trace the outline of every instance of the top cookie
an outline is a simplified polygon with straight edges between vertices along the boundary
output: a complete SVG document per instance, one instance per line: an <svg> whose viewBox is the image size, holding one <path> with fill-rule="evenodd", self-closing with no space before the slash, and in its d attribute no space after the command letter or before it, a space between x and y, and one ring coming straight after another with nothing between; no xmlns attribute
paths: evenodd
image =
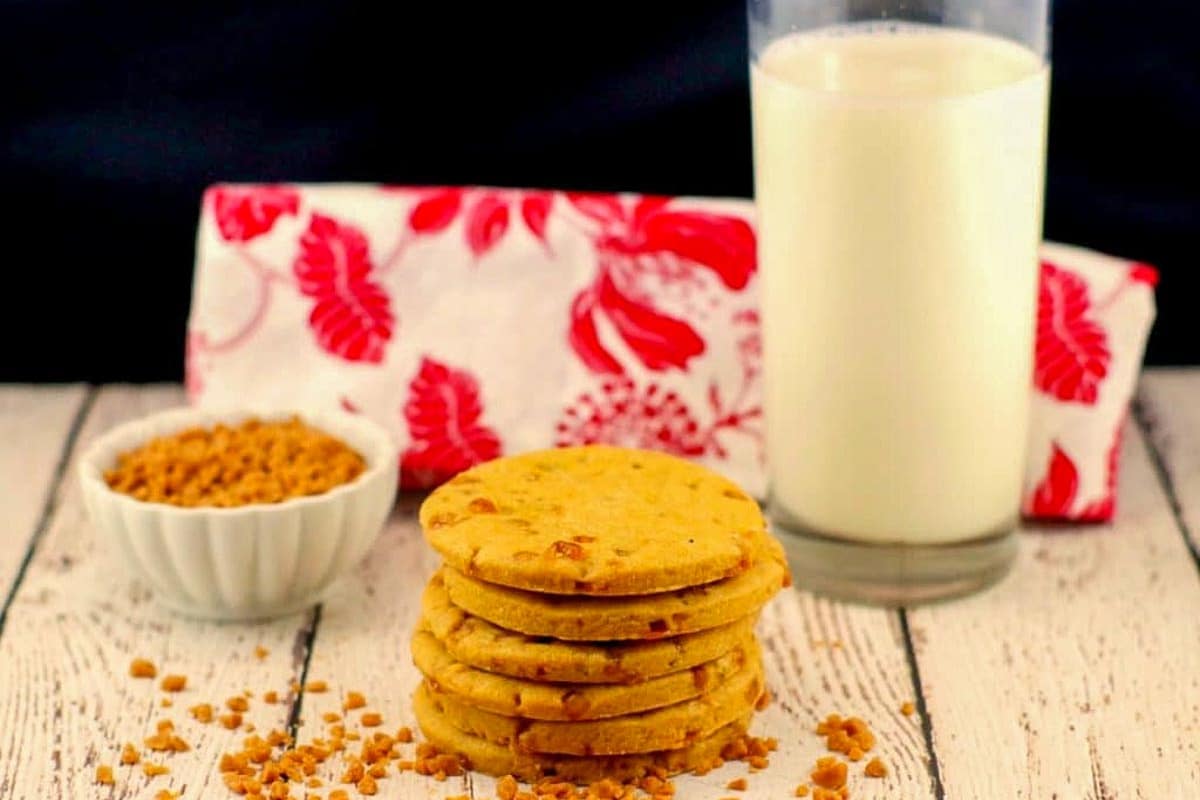
<svg viewBox="0 0 1200 800"><path fill-rule="evenodd" d="M512 587L555 594L634 595L663 592L736 576L749 568L766 525L757 503L730 481L703 467L666 454L599 445L533 452L488 462L462 473L432 493L420 508L420 521L430 544L457 570L481 580Z"/></svg>

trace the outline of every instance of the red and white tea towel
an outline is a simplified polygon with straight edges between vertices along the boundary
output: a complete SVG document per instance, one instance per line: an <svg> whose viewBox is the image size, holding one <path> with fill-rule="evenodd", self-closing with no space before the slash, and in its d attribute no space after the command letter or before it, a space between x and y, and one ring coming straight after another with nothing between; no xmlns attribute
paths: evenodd
<svg viewBox="0 0 1200 800"><path fill-rule="evenodd" d="M759 322L752 204L746 201L476 188L224 185L206 192L199 228L194 292L187 344L187 387L191 401L211 406L341 407L371 416L394 432L402 450L402 483L409 488L428 487L475 463L508 453L556 445L608 442L665 450L715 467L760 496L764 490ZM1119 434L1154 313L1152 267L1049 243L1043 249L1034 408L1025 511L1038 518L1105 520L1112 516Z"/></svg>

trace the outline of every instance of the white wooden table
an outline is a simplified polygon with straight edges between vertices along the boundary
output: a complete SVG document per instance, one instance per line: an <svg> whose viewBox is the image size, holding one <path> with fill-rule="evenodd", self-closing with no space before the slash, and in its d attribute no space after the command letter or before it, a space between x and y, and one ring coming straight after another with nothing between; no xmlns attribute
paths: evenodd
<svg viewBox="0 0 1200 800"><path fill-rule="evenodd" d="M823 750L813 724L831 711L862 716L875 728L892 775L882 782L852 773L853 798L1061 798L1200 799L1200 370L1149 371L1124 442L1117 521L1110 527L1028 529L1021 534L1019 560L1007 580L980 595L948 604L897 611L843 605L791 590L772 602L761 625L776 702L757 721L756 732L782 741L769 769L753 776L744 797L787 798ZM421 588L435 561L413 522L413 502L404 502L358 574L319 608L270 623L247 625L190 622L158 608L145 588L130 583L96 543L82 508L72 462L90 439L122 420L183 402L178 387L0 387L0 712L0 798L151 798L160 787L182 790L185 798L227 798L216 764L245 735L189 720L185 707L250 690L287 692L290 681L327 680L330 693L293 696L277 706L254 701L247 717L261 730L293 724L302 739L321 734L320 712L334 709L343 690L362 690L391 727L412 723L408 697L418 679L406 651ZM194 750L166 758L172 774L150 780L131 767L116 767L116 786L94 785L95 765L116 763L121 742L141 742L163 716L173 719ZM436 783L409 773L381 781L379 797L493 797L491 781L467 777ZM188 688L165 710L156 683L128 679L128 664L137 655L188 678ZM741 764L676 782L682 798L723 798L727 780L747 774ZM905 718L897 710L912 699L919 713Z"/></svg>

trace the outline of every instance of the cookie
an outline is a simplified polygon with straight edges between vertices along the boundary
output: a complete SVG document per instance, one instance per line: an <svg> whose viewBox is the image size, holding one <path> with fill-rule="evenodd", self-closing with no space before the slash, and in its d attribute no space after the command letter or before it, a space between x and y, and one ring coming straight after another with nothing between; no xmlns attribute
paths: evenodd
<svg viewBox="0 0 1200 800"><path fill-rule="evenodd" d="M431 579L422 596L423 621L455 660L491 672L537 681L581 683L635 683L711 661L730 651L752 633L757 616L752 614L719 627L667 639L640 642L571 642L546 639L503 629L452 605L439 572Z"/></svg>
<svg viewBox="0 0 1200 800"><path fill-rule="evenodd" d="M598 641L660 638L714 628L753 615L790 580L781 549L773 539L763 535L765 556L757 558L748 572L716 583L652 595L633 597L579 597L543 594L500 586L471 578L450 567L443 567L440 574L453 605L506 629L534 636L544 636L573 641Z"/></svg>
<svg viewBox="0 0 1200 800"><path fill-rule="evenodd" d="M559 722L520 719L501 715L473 707L455 695L440 691L426 683L429 696L435 707L449 722L462 731L524 753L549 753L586 756L642 753L686 747L748 714L763 692L763 673L756 646L746 667L708 693L684 702L648 711L599 720Z"/></svg>
<svg viewBox="0 0 1200 800"><path fill-rule="evenodd" d="M747 572L766 524L757 503L732 482L697 464L666 454L598 445L533 452L495 460L467 470L433 492L420 507L420 521L427 539L452 567L479 580L537 592L592 595L642 595L709 583Z"/></svg>
<svg viewBox="0 0 1200 800"><path fill-rule="evenodd" d="M709 767L726 745L744 734L749 722L749 713L709 736L683 748L644 754L590 757L518 753L506 747L462 731L452 725L435 705L423 684L415 692L413 705L418 724L426 740L442 751L456 753L465 758L472 769L495 776L511 775L530 783L545 777L556 777L566 781L585 784L609 778L618 781L636 780L663 768L671 774Z"/></svg>
<svg viewBox="0 0 1200 800"><path fill-rule="evenodd" d="M475 707L503 715L547 721L592 720L639 712L688 700L714 688L741 670L746 659L746 641L739 643L733 650L712 661L636 684L596 684L586 685L537 682L491 673L468 666L453 659L433 634L419 628L412 638L411 649L414 662L431 685Z"/></svg>

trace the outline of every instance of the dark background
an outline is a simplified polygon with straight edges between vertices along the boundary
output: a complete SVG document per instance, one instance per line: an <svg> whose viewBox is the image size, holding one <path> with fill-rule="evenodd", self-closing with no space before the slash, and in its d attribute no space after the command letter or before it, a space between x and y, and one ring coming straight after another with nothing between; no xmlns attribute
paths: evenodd
<svg viewBox="0 0 1200 800"><path fill-rule="evenodd" d="M0 60L6 85L0 103L0 174L7 200L0 254L7 295L0 318L0 380L179 380L201 189L213 181L263 180L464 183L749 196L752 189L744 5L740 0L612 0L597 3L463 3L244 2L166 3L0 0ZM1147 358L1151 363L1200 363L1200 274L1200 4L1169 0L1063 0L1054 4L1053 75L1046 236L1148 261L1160 267L1159 315Z"/></svg>

